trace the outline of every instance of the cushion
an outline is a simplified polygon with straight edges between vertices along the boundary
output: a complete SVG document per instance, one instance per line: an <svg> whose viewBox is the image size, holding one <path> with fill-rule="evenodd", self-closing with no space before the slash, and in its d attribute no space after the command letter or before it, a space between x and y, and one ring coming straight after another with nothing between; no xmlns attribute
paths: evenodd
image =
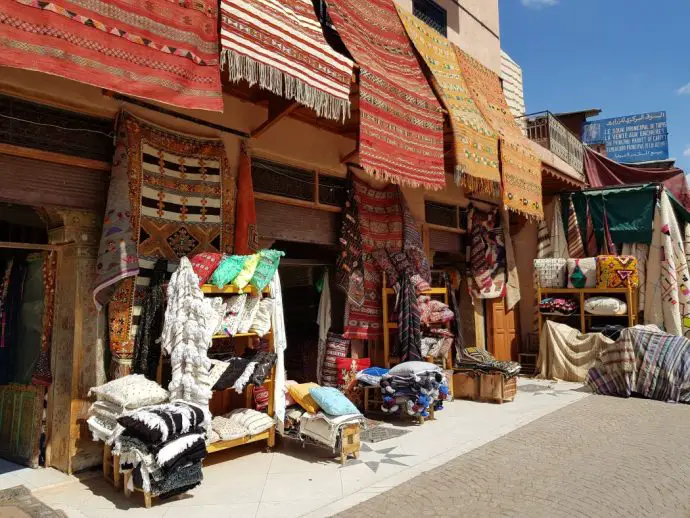
<svg viewBox="0 0 690 518"><path fill-rule="evenodd" d="M537 277L540 286L546 288L562 288L566 286L566 259L559 259L549 258L547 259L535 259L533 264Z"/></svg>
<svg viewBox="0 0 690 518"><path fill-rule="evenodd" d="M350 351L350 340L346 339L341 335L329 332L327 336L327 340L322 371L322 382L323 386L338 387L338 379L337 358L347 358Z"/></svg>
<svg viewBox="0 0 690 518"><path fill-rule="evenodd" d="M567 259L567 287L580 289L585 288L592 288L596 286L597 279L596 275L597 269L597 258L590 258L572 259L574 258Z"/></svg>
<svg viewBox="0 0 690 518"><path fill-rule="evenodd" d="M206 444L209 445L220 441L221 439L219 435L215 430L211 429L207 434Z"/></svg>
<svg viewBox="0 0 690 518"><path fill-rule="evenodd" d="M230 297L227 303L227 313L222 322L222 331L226 334L230 336L237 334L244 312L244 310L248 295L246 294L241 294Z"/></svg>
<svg viewBox="0 0 690 518"><path fill-rule="evenodd" d="M233 280L231 284L239 289L243 289L246 287L253 276L257 266L260 260L259 254L254 254L247 257L245 261L241 270Z"/></svg>
<svg viewBox="0 0 690 518"><path fill-rule="evenodd" d="M292 380L288 380L286 383L286 393L285 395L286 407L289 406L296 405L297 403L290 393L288 387L299 384L296 381Z"/></svg>
<svg viewBox="0 0 690 518"><path fill-rule="evenodd" d="M233 421L229 418L224 416L217 416L212 419L211 426L212 431L216 433L218 437L218 440L228 441L244 437L249 434L248 430L243 426Z"/></svg>
<svg viewBox="0 0 690 518"><path fill-rule="evenodd" d="M262 298L258 295L250 295L247 299L237 333L248 333L259 309L259 304Z"/></svg>
<svg viewBox="0 0 690 518"><path fill-rule="evenodd" d="M253 393L254 401L256 410L259 411L265 410L268 406L269 398L269 391L267 387L263 386L258 386L254 388Z"/></svg>
<svg viewBox="0 0 690 518"><path fill-rule="evenodd" d="M261 250L259 254L260 257L259 262L249 283L261 291L268 285L273 278L275 273L278 268L281 257L285 255L284 252L277 250Z"/></svg>
<svg viewBox="0 0 690 518"><path fill-rule="evenodd" d="M270 298L263 298L260 302L256 315L250 327L249 331L255 333L260 337L264 336L271 330L271 318L273 310L274 300Z"/></svg>
<svg viewBox="0 0 690 518"><path fill-rule="evenodd" d="M408 362L404 362L397 365L390 369L388 374L398 376L409 376L422 374L432 372L442 372L442 368L432 363L420 361L410 361Z"/></svg>
<svg viewBox="0 0 690 518"><path fill-rule="evenodd" d="M298 404L308 412L313 414L317 413L319 409L318 405L310 394L310 390L313 388L319 387L319 385L315 383L305 383L303 384L291 385L287 387L289 393L295 401Z"/></svg>
<svg viewBox="0 0 690 518"><path fill-rule="evenodd" d="M371 360L368 358L336 358L337 376L339 388L346 387L355 379L357 372L369 368L371 365Z"/></svg>
<svg viewBox="0 0 690 518"><path fill-rule="evenodd" d="M586 300L584 306L585 311L593 315L610 316L627 314L627 305L625 302L613 297L598 296L596 297L592 297Z"/></svg>
<svg viewBox="0 0 690 518"><path fill-rule="evenodd" d="M99 401L108 401L124 409L134 409L149 405L153 405L165 402L169 399L169 393L159 385L140 374L132 374L112 381L100 386L91 388L88 395L95 395Z"/></svg>
<svg viewBox="0 0 690 518"><path fill-rule="evenodd" d="M234 255L232 256L228 256L223 259L211 276L211 282L219 288L222 288L230 283L235 279L242 269L246 261L249 256L242 256Z"/></svg>
<svg viewBox="0 0 690 518"><path fill-rule="evenodd" d="M227 416L231 422L244 427L250 435L256 435L267 430L273 426L274 422L273 418L264 413L251 409L243 408L234 410L229 414Z"/></svg>
<svg viewBox="0 0 690 518"><path fill-rule="evenodd" d="M333 416L339 416L355 414L361 414L350 400L337 389L330 387L315 387L309 390L311 396L321 408L326 413Z"/></svg>
<svg viewBox="0 0 690 518"><path fill-rule="evenodd" d="M199 284L201 285L206 284L213 273L222 261L222 254L206 252L195 255L191 260L192 268L199 278Z"/></svg>
<svg viewBox="0 0 690 518"><path fill-rule="evenodd" d="M128 434L148 443L166 442L184 434L204 432L211 420L207 409L209 408L179 400L172 403L146 407L121 416L117 422L126 430Z"/></svg>
<svg viewBox="0 0 690 518"><path fill-rule="evenodd" d="M637 266L637 259L632 256L599 256L597 264L597 287L602 288L624 288L628 286L639 287L639 276Z"/></svg>

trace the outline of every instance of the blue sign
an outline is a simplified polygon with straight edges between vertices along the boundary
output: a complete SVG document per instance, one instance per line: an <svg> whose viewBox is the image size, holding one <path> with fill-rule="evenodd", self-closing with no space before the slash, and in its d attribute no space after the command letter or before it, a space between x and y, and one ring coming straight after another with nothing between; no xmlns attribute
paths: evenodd
<svg viewBox="0 0 690 518"><path fill-rule="evenodd" d="M583 143L588 144L605 144L607 157L622 163L629 163L664 160L669 158L667 120L665 111L592 121L585 124L583 130Z"/></svg>

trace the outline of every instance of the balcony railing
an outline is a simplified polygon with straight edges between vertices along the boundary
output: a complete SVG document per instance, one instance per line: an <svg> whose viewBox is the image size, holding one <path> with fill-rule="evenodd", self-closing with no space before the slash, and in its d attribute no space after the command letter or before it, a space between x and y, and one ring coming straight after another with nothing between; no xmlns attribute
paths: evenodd
<svg viewBox="0 0 690 518"><path fill-rule="evenodd" d="M523 116L517 119L518 123L525 129L528 138L549 150L573 167L578 173L578 180L584 180L584 146L578 138L550 112L546 111Z"/></svg>

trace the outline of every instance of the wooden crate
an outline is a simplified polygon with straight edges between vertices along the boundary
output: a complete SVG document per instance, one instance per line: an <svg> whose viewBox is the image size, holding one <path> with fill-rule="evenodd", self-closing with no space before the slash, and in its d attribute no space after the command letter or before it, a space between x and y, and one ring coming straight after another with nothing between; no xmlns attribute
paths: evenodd
<svg viewBox="0 0 690 518"><path fill-rule="evenodd" d="M482 374L480 382L479 399L483 401L502 403L505 401L513 401L517 392L517 378L514 377L507 381L502 374Z"/></svg>
<svg viewBox="0 0 690 518"><path fill-rule="evenodd" d="M341 464L345 465L348 455L353 455L355 459L359 459L360 447L360 425L357 423L343 427L341 434Z"/></svg>
<svg viewBox="0 0 690 518"><path fill-rule="evenodd" d="M480 390L480 377L469 373L459 372L455 372L453 375L453 394L455 399L466 399L475 400L479 398Z"/></svg>

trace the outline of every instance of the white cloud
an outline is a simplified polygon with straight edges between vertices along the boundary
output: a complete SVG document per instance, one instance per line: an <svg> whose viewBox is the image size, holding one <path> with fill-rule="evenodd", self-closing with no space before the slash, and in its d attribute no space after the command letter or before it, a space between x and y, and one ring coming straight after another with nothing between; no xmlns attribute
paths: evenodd
<svg viewBox="0 0 690 518"><path fill-rule="evenodd" d="M536 9L540 9L546 7L551 7L557 5L559 2L559 0L521 0L523 6L530 8Z"/></svg>
<svg viewBox="0 0 690 518"><path fill-rule="evenodd" d="M677 90L677 94L682 95L690 95L690 83L688 83Z"/></svg>
<svg viewBox="0 0 690 518"><path fill-rule="evenodd" d="M688 145L685 149L683 153L683 156L688 157L690 157L690 145Z"/></svg>

